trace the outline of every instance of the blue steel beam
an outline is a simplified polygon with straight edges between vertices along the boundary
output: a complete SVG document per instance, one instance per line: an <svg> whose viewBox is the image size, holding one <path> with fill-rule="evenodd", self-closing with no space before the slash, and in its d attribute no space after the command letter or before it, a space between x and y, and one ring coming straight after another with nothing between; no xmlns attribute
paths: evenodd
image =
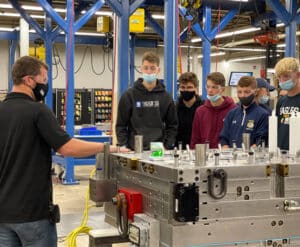
<svg viewBox="0 0 300 247"><path fill-rule="evenodd" d="M12 5L20 14L27 22L31 27L33 27L40 36L40 37L45 38L43 37L44 33L43 30L39 24L28 14L24 10L20 5L18 1L16 0L9 0L9 1Z"/></svg>
<svg viewBox="0 0 300 247"><path fill-rule="evenodd" d="M45 32L44 39L46 54L46 63L48 66L48 85L49 91L46 97L45 102L48 106L49 108L53 110L53 96L52 91L53 93L53 89L52 70L53 72L52 65L52 41L51 36L52 22L51 17L47 14L46 13L45 24ZM48 0L48 2L51 6L52 4L52 0Z"/></svg>
<svg viewBox="0 0 300 247"><path fill-rule="evenodd" d="M47 1L48 0L36 0L44 10L52 19L53 20L66 32L68 31L67 29L67 25L65 21L63 19L52 7Z"/></svg>
<svg viewBox="0 0 300 247"><path fill-rule="evenodd" d="M128 55L129 49L129 1L122 1L122 15L118 17L118 33L119 31L117 43L118 47L118 76L119 84L118 91L119 89L118 96L119 98L127 89L129 85L129 53Z"/></svg>
<svg viewBox="0 0 300 247"><path fill-rule="evenodd" d="M135 0L134 2L130 4L129 16L130 15L132 15L136 10L139 6L145 2L145 0Z"/></svg>
<svg viewBox="0 0 300 247"><path fill-rule="evenodd" d="M238 12L238 10L236 9L232 10L231 10L225 15L227 16L224 16L220 22L220 24L215 27L211 32L209 36L210 40L213 40L216 36L218 33L219 32L224 29L227 24L231 21Z"/></svg>
<svg viewBox="0 0 300 247"><path fill-rule="evenodd" d="M98 0L88 11L77 20L74 24L74 33L78 31L95 13L98 10L105 4L104 0Z"/></svg>
<svg viewBox="0 0 300 247"><path fill-rule="evenodd" d="M160 37L162 39L164 39L164 31L162 27L153 19L149 11L145 10L145 15L147 22L148 23L149 23Z"/></svg>
<svg viewBox="0 0 300 247"><path fill-rule="evenodd" d="M74 4L73 0L67 0L66 24L67 25L66 40L66 130L72 138L74 135L74 21L75 23L74 16ZM65 179L66 184L72 184L77 182L74 179L74 157L66 157L66 181Z"/></svg>
<svg viewBox="0 0 300 247"><path fill-rule="evenodd" d="M207 76L210 72L211 63L210 59L211 43L209 40L205 39L203 41L203 49L202 68L202 97L205 99L207 95L206 86L206 78ZM204 31L207 35L208 34L211 32L211 7L205 6L204 9Z"/></svg>
<svg viewBox="0 0 300 247"><path fill-rule="evenodd" d="M77 35L79 36L75 36L75 44L99 45L105 45L107 44L106 39L105 37L99 36L100 37L94 36L85 36ZM136 47L152 48L156 48L159 41L155 40L141 39L136 38L135 45L136 43ZM19 31L0 31L0 40L15 40L19 41ZM55 43L65 43L65 34L59 34L59 36L53 39L50 39ZM38 34L34 33L30 33L29 36L30 41L33 41L40 37ZM50 36L53 37L53 31Z"/></svg>
<svg viewBox="0 0 300 247"><path fill-rule="evenodd" d="M285 35L286 33L285 40L286 47L285 52L285 56L288 57L296 57L296 36L297 26L296 21L291 19L289 25L285 27ZM295 0L286 0L286 7L289 12L294 17L296 16L297 6L297 1Z"/></svg>
<svg viewBox="0 0 300 247"><path fill-rule="evenodd" d="M12 75L11 77L11 75L12 67L15 61L15 54L18 41L19 40L11 40L10 46L9 49L9 69L8 84L9 82L8 86L8 90L10 93L13 85Z"/></svg>
<svg viewBox="0 0 300 247"><path fill-rule="evenodd" d="M272 9L274 11L278 18L280 18L282 22L286 25L288 25L290 21L291 17L291 16L283 5L282 5L280 0L266 0L266 4L268 4Z"/></svg>
<svg viewBox="0 0 300 247"><path fill-rule="evenodd" d="M134 77L135 73L135 44L136 36L133 34L131 34L130 37L131 37L130 42L130 86L133 86L135 79L135 75Z"/></svg>
<svg viewBox="0 0 300 247"><path fill-rule="evenodd" d="M122 12L123 8L122 5L123 3L122 4L117 0L106 0L106 4L117 14L117 16L121 17L123 13ZM128 1L124 1L122 2L127 2Z"/></svg>
<svg viewBox="0 0 300 247"><path fill-rule="evenodd" d="M187 27L183 29L180 34L180 42L183 42L187 39L188 27Z"/></svg>
<svg viewBox="0 0 300 247"><path fill-rule="evenodd" d="M0 31L0 40L19 40L19 31Z"/></svg>
<svg viewBox="0 0 300 247"><path fill-rule="evenodd" d="M164 50L164 83L166 86L168 92L175 98L175 94L177 93L177 64L178 42L178 23L177 21L178 15L176 15L177 1L171 0L165 0L164 5L165 16L166 16L164 24L164 29L166 30L164 33L164 41L165 45Z"/></svg>

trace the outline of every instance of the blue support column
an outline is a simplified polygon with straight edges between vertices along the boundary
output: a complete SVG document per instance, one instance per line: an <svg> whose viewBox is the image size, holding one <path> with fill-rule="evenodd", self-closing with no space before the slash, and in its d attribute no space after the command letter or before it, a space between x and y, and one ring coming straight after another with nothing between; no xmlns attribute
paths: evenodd
<svg viewBox="0 0 300 247"><path fill-rule="evenodd" d="M130 44L130 86L133 86L135 79L135 43L136 37L135 35L131 35Z"/></svg>
<svg viewBox="0 0 300 247"><path fill-rule="evenodd" d="M286 33L285 40L285 45L286 43L285 50L285 57L296 57L296 38L297 26L295 18L293 21L292 19L288 26L285 27L285 35ZM293 17L296 15L295 11L297 11L297 0L286 0L286 7L289 12L292 16Z"/></svg>
<svg viewBox="0 0 300 247"><path fill-rule="evenodd" d="M118 29L119 33L118 40L117 45L118 43L118 67L119 73L118 71L119 87L119 97L126 91L129 85L129 31L129 1L122 1L122 16L118 16Z"/></svg>
<svg viewBox="0 0 300 247"><path fill-rule="evenodd" d="M273 11L277 16L285 25L286 26L285 31L286 36L285 39L286 46L285 49L286 49L285 54L286 57L295 57L296 55L296 34L297 28L296 24L299 18L299 16L297 16L297 10L298 6L297 4L297 0L286 0L286 8L283 6L280 0L266 0L266 3L271 7Z"/></svg>
<svg viewBox="0 0 300 247"><path fill-rule="evenodd" d="M205 99L207 95L206 86L206 78L207 76L210 72L211 63L210 58L211 44L211 40L205 39L203 41L203 49L202 68L203 69L202 76L202 97ZM211 8L207 6L204 9L204 33L209 34L211 31Z"/></svg>
<svg viewBox="0 0 300 247"><path fill-rule="evenodd" d="M66 100L66 130L72 138L74 135L74 2L71 0L67 0L67 6L66 21L67 25L66 40ZM76 183L74 176L74 157L66 157L66 183L69 184Z"/></svg>
<svg viewBox="0 0 300 247"><path fill-rule="evenodd" d="M177 69L178 39L177 37L178 33L178 24L177 20L178 16L176 15L177 1L171 0L165 0L164 5L165 16L166 16L164 24L164 41L165 45L164 50L164 83L168 92L175 98L177 81Z"/></svg>
<svg viewBox="0 0 300 247"><path fill-rule="evenodd" d="M226 16L222 18L219 25L212 30L211 23L211 7L204 6L204 12L203 17L204 29L201 28L200 24L196 22L192 25L192 29L201 39L203 43L203 47L202 70L202 97L205 98L207 94L206 89L206 78L210 71L211 64L210 59L211 42L215 37L219 31L220 31L231 21L233 17L237 14L238 10L234 9L229 11ZM180 6L179 11L180 15L185 17L187 20L191 20L192 17L188 15L185 8ZM183 32L181 35L181 41L184 37Z"/></svg>
<svg viewBox="0 0 300 247"><path fill-rule="evenodd" d="M9 49L9 76L8 81L9 83L8 88L8 92L12 92L11 91L13 84L12 76L11 75L12 67L15 61L15 54L18 41L19 40L11 40L10 46Z"/></svg>
<svg viewBox="0 0 300 247"><path fill-rule="evenodd" d="M119 82L118 93L119 98L127 89L130 83L129 72L129 47L130 49L129 42L129 19L130 13L133 13L140 4L144 2L144 0L135 0L130 6L129 1L107 0L106 2L114 11L118 17L118 38L117 42L118 50L118 62L117 60L118 68L118 78Z"/></svg>
<svg viewBox="0 0 300 247"><path fill-rule="evenodd" d="M53 72L52 65L52 41L51 37L52 25L51 17L47 14L46 13L45 24L45 38L44 43L45 41L46 59L46 63L48 66L48 84L49 90L45 100L45 102L48 106L49 108L53 110L53 89L52 70ZM48 2L51 6L52 4L52 0L48 0Z"/></svg>

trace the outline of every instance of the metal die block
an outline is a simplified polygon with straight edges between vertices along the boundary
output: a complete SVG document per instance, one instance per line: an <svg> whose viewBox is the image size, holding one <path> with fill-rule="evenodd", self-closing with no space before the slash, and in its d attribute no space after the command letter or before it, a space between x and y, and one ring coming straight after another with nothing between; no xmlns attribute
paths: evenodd
<svg viewBox="0 0 300 247"><path fill-rule="evenodd" d="M115 180L101 179L91 178L89 179L90 191L90 199L95 202L108 202L112 200L112 198L116 193L116 184Z"/></svg>

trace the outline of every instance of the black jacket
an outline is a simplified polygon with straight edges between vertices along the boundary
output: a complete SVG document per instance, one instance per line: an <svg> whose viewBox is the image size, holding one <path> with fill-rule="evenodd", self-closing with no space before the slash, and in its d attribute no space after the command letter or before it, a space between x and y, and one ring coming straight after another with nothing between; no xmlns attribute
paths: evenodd
<svg viewBox="0 0 300 247"><path fill-rule="evenodd" d="M178 142L182 142L182 146L184 150L186 148L186 144L190 144L190 142L192 131L192 126L195 113L196 109L201 105L203 104L201 97L197 96L196 95L196 100L194 104L190 107L187 107L184 103L182 97L179 98L177 103L176 105L178 120L179 125L178 126L178 131L176 141L176 146L178 146Z"/></svg>
<svg viewBox="0 0 300 247"><path fill-rule="evenodd" d="M143 146L144 150L148 150L150 147L150 142L163 142L165 148L169 149L174 146L177 132L177 127L178 123L174 101L169 93L165 90L165 86L158 81L156 86L152 91L148 91L142 84L143 79L141 77L135 82L133 87L128 89L121 97L119 102L116 129L117 138L120 145L125 145L131 149L134 149L134 135L143 135Z"/></svg>

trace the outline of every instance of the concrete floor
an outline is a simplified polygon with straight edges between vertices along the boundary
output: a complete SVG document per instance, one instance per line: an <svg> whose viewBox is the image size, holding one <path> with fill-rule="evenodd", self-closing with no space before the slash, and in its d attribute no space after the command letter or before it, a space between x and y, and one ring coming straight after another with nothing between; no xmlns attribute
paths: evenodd
<svg viewBox="0 0 300 247"><path fill-rule="evenodd" d="M54 203L59 204L61 212L61 222L57 224L58 240L58 247L65 247L66 243L65 239L68 234L74 229L80 225L83 215L85 206L89 175L94 167L92 166L75 166L75 176L79 183L78 185L62 185L57 179L53 178L54 198ZM94 229L105 228L110 228L112 227L104 222L104 216L103 207L93 207L89 209L89 215L87 225ZM77 237L77 247L88 247L89 243L87 235L83 234ZM119 244L117 245L112 245L115 247L126 247L130 244ZM95 205L95 203L89 200L89 205Z"/></svg>

